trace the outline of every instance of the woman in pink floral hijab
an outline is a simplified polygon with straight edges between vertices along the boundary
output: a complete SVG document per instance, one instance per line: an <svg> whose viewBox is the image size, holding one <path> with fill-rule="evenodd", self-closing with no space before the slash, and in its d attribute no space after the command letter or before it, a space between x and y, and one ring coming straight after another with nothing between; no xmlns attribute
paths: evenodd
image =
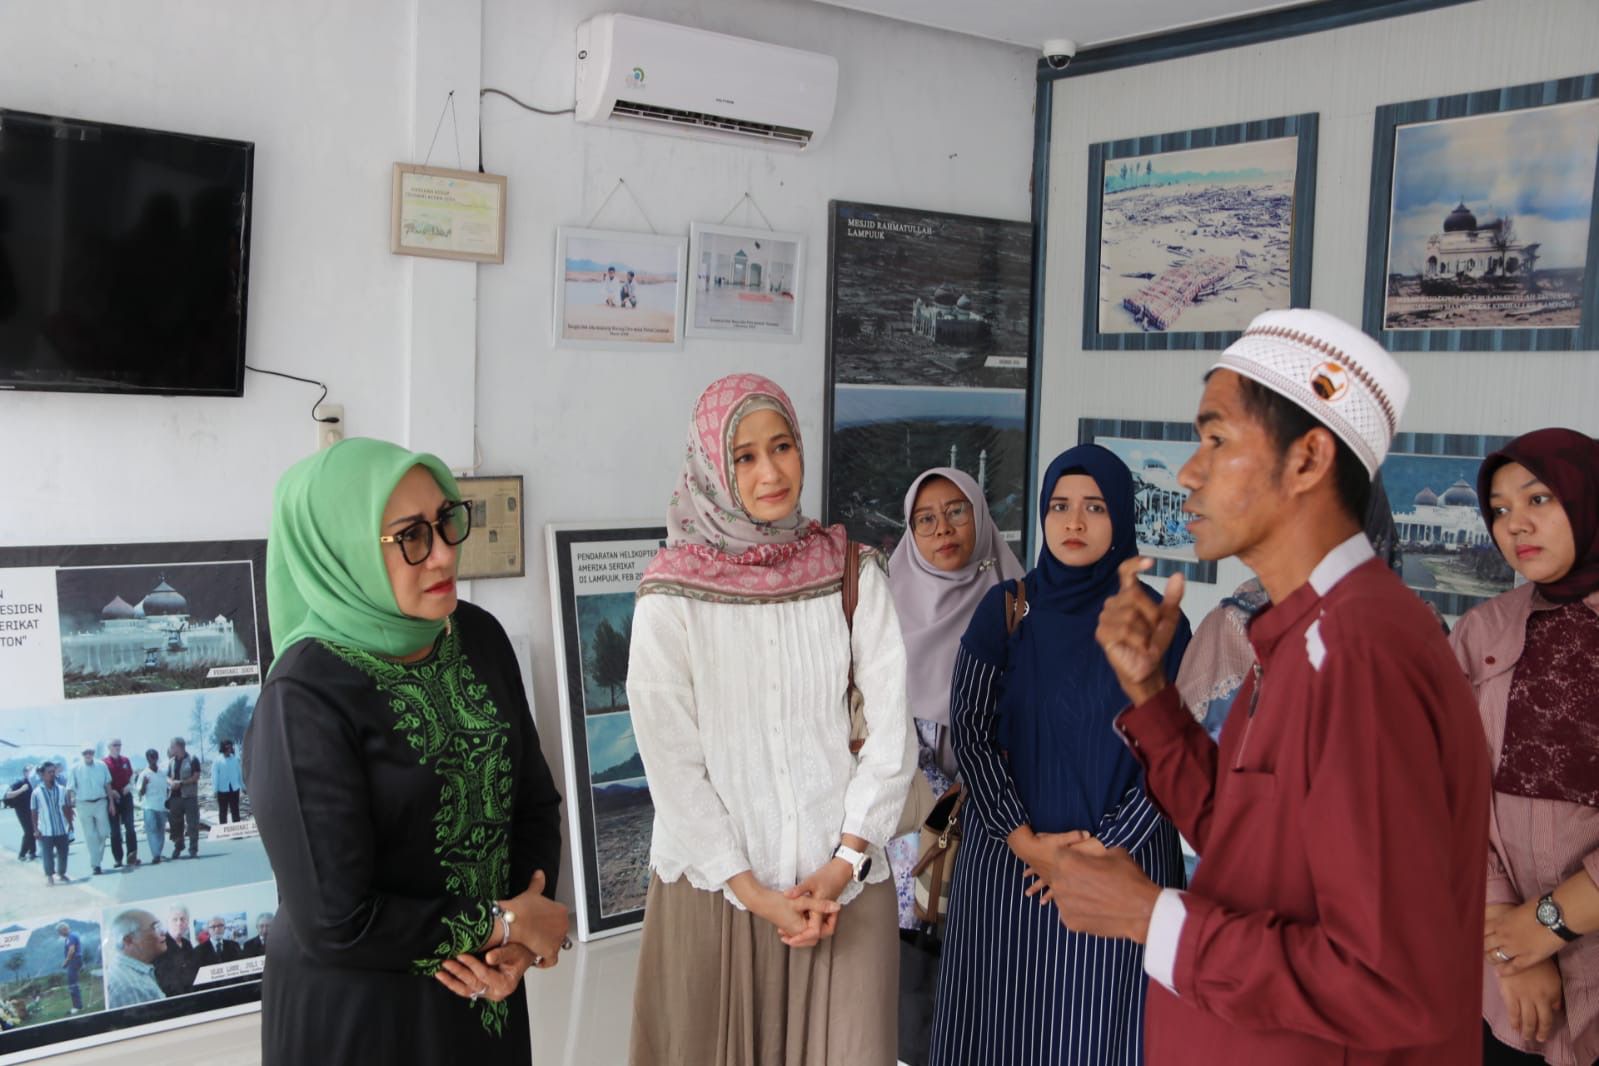
<svg viewBox="0 0 1599 1066"><path fill-rule="evenodd" d="M697 401L688 437L682 474L668 507L668 543L647 568L638 594L666 593L719 602L749 603L809 598L838 591L848 534L841 524L826 528L805 517L796 502L789 515L774 521L756 521L741 502L736 479L731 477L733 436L743 419L760 410L776 411L787 422L801 456L797 416L786 393L771 380L755 374L734 374L712 383Z"/></svg>
<svg viewBox="0 0 1599 1066"><path fill-rule="evenodd" d="M669 507L670 539L646 571L634 610L627 687L631 721L654 808L649 884L637 975L630 1061L635 1065L688 1063L733 1066L780 1062L793 1066L894 1062L896 1053L898 961L896 898L883 848L898 823L916 761L907 703L905 653L881 554L862 550L853 627L846 625L841 599L847 541L843 527L825 529L800 513L805 461L794 408L779 386L757 375L737 374L713 383L695 404L682 475ZM848 688L852 677L864 700L867 736L857 755L851 751Z"/></svg>

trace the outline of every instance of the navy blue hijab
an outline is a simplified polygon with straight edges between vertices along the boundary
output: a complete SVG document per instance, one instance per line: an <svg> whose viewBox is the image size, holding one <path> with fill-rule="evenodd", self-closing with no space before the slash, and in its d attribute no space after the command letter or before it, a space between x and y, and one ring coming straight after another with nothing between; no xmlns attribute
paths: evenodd
<svg viewBox="0 0 1599 1066"><path fill-rule="evenodd" d="M1069 473L1087 474L1096 481L1112 522L1113 540L1105 555L1088 567L1072 567L1056 559L1046 542L1040 548L1035 570L1027 576L1029 606L1072 615L1091 613L1096 623L1103 602L1117 591L1119 565L1137 554L1133 481L1128 467L1113 453L1100 445L1086 444L1065 451L1051 462L1043 477L1038 503L1041 531L1058 481Z"/></svg>
<svg viewBox="0 0 1599 1066"><path fill-rule="evenodd" d="M1087 473L1098 485L1113 524L1113 542L1104 556L1090 566L1072 567L1057 560L1044 541L1035 568L1024 577L1029 612L1014 634L1006 635L1002 599L1009 582L997 587L980 605L963 640L971 654L1003 670L1002 689L997 705L999 746L1006 751L1011 776L1035 832L1058 832L1085 829L1099 836L1114 825L1115 816L1140 782L1140 769L1111 725L1127 702L1094 634L1104 602L1118 591L1118 565L1137 554L1133 478L1126 465L1110 450L1091 444L1069 449L1048 464L1040 490L1040 527L1059 479L1069 473ZM1174 678L1191 632L1184 618L1166 659L1167 677Z"/></svg>

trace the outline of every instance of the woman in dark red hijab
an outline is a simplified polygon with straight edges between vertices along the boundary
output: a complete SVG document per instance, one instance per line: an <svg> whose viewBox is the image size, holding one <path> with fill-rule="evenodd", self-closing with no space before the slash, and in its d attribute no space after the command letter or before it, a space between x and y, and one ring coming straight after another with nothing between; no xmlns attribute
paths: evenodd
<svg viewBox="0 0 1599 1066"><path fill-rule="evenodd" d="M1599 934L1599 890L1599 445L1586 435L1569 429L1546 429L1523 435L1486 459L1479 473L1479 498L1495 545L1526 583L1478 607L1464 618L1450 639L1474 687L1494 764L1484 948L1485 1066L1508 1062L1582 1066L1599 1061Z"/></svg>

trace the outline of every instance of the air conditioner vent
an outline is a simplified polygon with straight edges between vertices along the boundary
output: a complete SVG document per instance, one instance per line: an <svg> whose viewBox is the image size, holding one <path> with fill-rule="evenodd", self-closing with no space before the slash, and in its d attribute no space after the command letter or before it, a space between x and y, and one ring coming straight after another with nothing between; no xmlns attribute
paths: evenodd
<svg viewBox="0 0 1599 1066"><path fill-rule="evenodd" d="M734 134L754 139L780 143L802 148L809 144L812 135L810 131L718 116L619 99L612 109L612 117L632 119L679 128Z"/></svg>

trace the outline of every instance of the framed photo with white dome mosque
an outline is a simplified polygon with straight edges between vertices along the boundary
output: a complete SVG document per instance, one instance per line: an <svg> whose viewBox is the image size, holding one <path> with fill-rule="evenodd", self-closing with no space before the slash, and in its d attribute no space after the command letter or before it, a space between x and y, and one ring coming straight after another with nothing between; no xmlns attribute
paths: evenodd
<svg viewBox="0 0 1599 1066"><path fill-rule="evenodd" d="M1363 328L1391 350L1591 350L1599 346L1599 225L1596 220L1599 156L1599 74L1383 106L1376 110Z"/></svg>
<svg viewBox="0 0 1599 1066"><path fill-rule="evenodd" d="M1510 442L1508 436L1403 432L1397 434L1378 474L1394 517L1396 540L1402 556L1401 575L1408 587L1433 606L1450 625L1470 608L1513 587L1514 574L1494 544L1479 507L1477 477L1483 458Z"/></svg>
<svg viewBox="0 0 1599 1066"><path fill-rule="evenodd" d="M272 656L264 593L264 540L0 547L0 782L0 791L23 798L0 818L0 848L28 861L8 864L0 897L0 1063L121 1039L132 1026L150 1032L258 1009L266 933L279 901L271 867L255 826L249 789L224 785L223 761L249 757L247 731ZM184 861L158 861L174 827L148 817L165 808L177 754L199 770L194 795L198 836ZM174 965L156 965L153 983L135 987L114 979L129 945L128 927L153 917L163 924ZM108 781L116 799L100 812L65 802L65 794L88 795L97 780ZM52 829L30 845L17 816L35 808ZM231 820L218 795L221 791L237 792ZM83 960L77 968L63 967L63 955Z"/></svg>

